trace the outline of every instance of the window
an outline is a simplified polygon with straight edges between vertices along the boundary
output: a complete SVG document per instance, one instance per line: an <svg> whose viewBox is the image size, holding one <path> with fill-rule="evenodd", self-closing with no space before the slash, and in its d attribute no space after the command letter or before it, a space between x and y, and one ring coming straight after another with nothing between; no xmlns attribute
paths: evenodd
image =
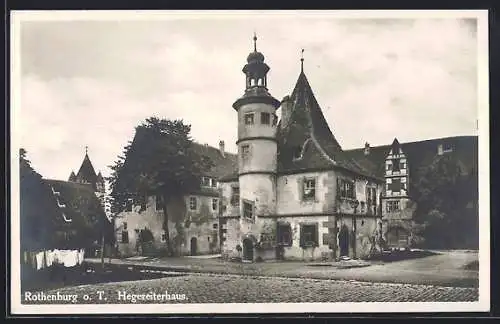
<svg viewBox="0 0 500 324"><path fill-rule="evenodd" d="M166 233L164 232L163 231L161 238L161 242L166 242L167 241L166 237Z"/></svg>
<svg viewBox="0 0 500 324"><path fill-rule="evenodd" d="M253 204L252 204L248 202L244 202L243 205L243 215L244 217L249 219L253 219Z"/></svg>
<svg viewBox="0 0 500 324"><path fill-rule="evenodd" d="M278 224L277 229L277 241L279 245L284 246L292 246L293 239L292 234L292 232L290 224Z"/></svg>
<svg viewBox="0 0 500 324"><path fill-rule="evenodd" d="M302 147L300 146L295 146L293 149L293 157L294 159L298 159L301 158L302 152Z"/></svg>
<svg viewBox="0 0 500 324"><path fill-rule="evenodd" d="M303 247L316 247L319 245L318 242L318 228L317 224L303 224L302 226L301 224L300 235L300 246Z"/></svg>
<svg viewBox="0 0 500 324"><path fill-rule="evenodd" d="M123 230L122 232L121 239L122 243L129 243L129 239L128 232L127 230Z"/></svg>
<svg viewBox="0 0 500 324"><path fill-rule="evenodd" d="M401 185L401 179L399 178L395 178L390 182L389 189L393 192L400 192L402 186Z"/></svg>
<svg viewBox="0 0 500 324"><path fill-rule="evenodd" d="M162 197L159 195L157 195L155 201L155 209L158 211L163 210L163 204Z"/></svg>
<svg viewBox="0 0 500 324"><path fill-rule="evenodd" d="M304 182L303 195L303 199L306 200L314 200L315 198L315 179L305 179Z"/></svg>
<svg viewBox="0 0 500 324"><path fill-rule="evenodd" d="M127 226L128 226L127 222L124 222L123 225L123 229L126 230L127 230Z"/></svg>
<svg viewBox="0 0 500 324"><path fill-rule="evenodd" d="M189 204L189 209L192 210L192 211L197 209L197 198L195 197L190 197Z"/></svg>
<svg viewBox="0 0 500 324"><path fill-rule="evenodd" d="M240 201L239 192L239 187L232 187L231 204L231 205L235 206L239 206L239 199Z"/></svg>
<svg viewBox="0 0 500 324"><path fill-rule="evenodd" d="M395 172L399 172L400 170L400 161L399 159L395 159L393 162L393 167L392 171Z"/></svg>
<svg viewBox="0 0 500 324"><path fill-rule="evenodd" d="M217 211L218 207L218 199L214 199L216 198L212 199L212 209L213 211Z"/></svg>
<svg viewBox="0 0 500 324"><path fill-rule="evenodd" d="M246 125L253 125L254 123L254 113L248 113L244 115L244 120Z"/></svg>
<svg viewBox="0 0 500 324"><path fill-rule="evenodd" d="M404 162L400 162L400 164L399 168L401 169L405 169L406 167L406 163Z"/></svg>
<svg viewBox="0 0 500 324"><path fill-rule="evenodd" d="M399 201L387 201L386 207L386 211L388 212L392 212L399 211L400 209Z"/></svg>
<svg viewBox="0 0 500 324"><path fill-rule="evenodd" d="M262 112L261 115L261 123L267 125L271 124L270 123L270 114L266 112Z"/></svg>
<svg viewBox="0 0 500 324"><path fill-rule="evenodd" d="M387 163L389 164L386 164L386 170L389 171L391 170L391 164Z"/></svg>
<svg viewBox="0 0 500 324"><path fill-rule="evenodd" d="M376 188L368 187L367 190L367 203L369 206L378 204L377 203L376 190Z"/></svg>
<svg viewBox="0 0 500 324"><path fill-rule="evenodd" d="M342 180L340 182L340 197L343 198L349 198L353 199L355 198L354 181Z"/></svg>
<svg viewBox="0 0 500 324"><path fill-rule="evenodd" d="M246 145L242 145L241 147L241 151L242 157L243 159L247 159L249 155L250 151L250 147L247 143Z"/></svg>
<svg viewBox="0 0 500 324"><path fill-rule="evenodd" d="M211 186L215 188L216 186L217 188L217 180L213 179L211 179Z"/></svg>
<svg viewBox="0 0 500 324"><path fill-rule="evenodd" d="M218 228L218 224L216 223L213 224L213 229L217 229Z"/></svg>
<svg viewBox="0 0 500 324"><path fill-rule="evenodd" d="M331 237L330 233L323 233L323 235L322 239L323 245L330 245Z"/></svg>

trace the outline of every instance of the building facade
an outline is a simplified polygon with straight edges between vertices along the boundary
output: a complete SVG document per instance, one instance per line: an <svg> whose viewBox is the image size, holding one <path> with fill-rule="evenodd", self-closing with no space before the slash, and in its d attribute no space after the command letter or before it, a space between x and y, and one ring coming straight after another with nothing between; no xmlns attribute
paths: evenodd
<svg viewBox="0 0 500 324"><path fill-rule="evenodd" d="M279 101L268 92L267 77L270 68L264 61L264 55L258 52L255 45L254 51L248 55L247 62L243 69L246 79L245 94L233 104L238 120L238 169L221 179L222 195L222 213L220 220L223 231L222 254L227 258L235 257L250 261L273 259L297 259L301 260L330 259L342 256L351 257L366 257L376 250L382 227L380 201L384 179L373 175L345 154L333 135L314 96L303 69L303 59L300 74L292 94ZM282 119L278 122L275 111L281 108Z"/></svg>
<svg viewBox="0 0 500 324"><path fill-rule="evenodd" d="M219 224L220 204L220 185L217 179L228 170L236 169L236 156L226 152L224 142L220 141L219 148L193 143L192 148L197 154L210 158L214 165L200 180L201 184L200 189L184 196L180 199L174 199L167 203L167 209L168 227L164 224L165 216L160 197L154 196L146 197L144 205L137 205L131 200L126 209L115 217L115 230L117 246L119 255L123 257L143 255L167 255L167 227L171 244L177 255L198 255L220 253L221 236Z"/></svg>

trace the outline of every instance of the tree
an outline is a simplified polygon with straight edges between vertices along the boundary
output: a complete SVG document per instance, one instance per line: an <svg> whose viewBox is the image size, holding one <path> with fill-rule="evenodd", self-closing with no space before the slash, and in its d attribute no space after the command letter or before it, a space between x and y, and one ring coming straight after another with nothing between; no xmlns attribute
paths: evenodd
<svg viewBox="0 0 500 324"><path fill-rule="evenodd" d="M173 199L182 197L186 194L200 188L200 180L203 173L214 165L208 157L198 155L191 149L192 143L190 136L191 126L186 124L181 120L170 120L151 117L137 127L134 139L125 146L123 153L111 168L112 172L110 179L111 195L113 199L112 209L115 214L123 211L131 199L134 203L143 205L148 196L155 196L160 197L164 215L163 228L165 230L168 253L173 255L168 226L169 217L167 209L169 202Z"/></svg>
<svg viewBox="0 0 500 324"><path fill-rule="evenodd" d="M20 156L20 187L20 211L21 249L27 251L35 251L54 247L54 240L55 219L54 217L59 211L49 186L43 181L42 176L33 169L30 162L27 158L27 152L22 147L19 152Z"/></svg>
<svg viewBox="0 0 500 324"><path fill-rule="evenodd" d="M461 164L452 154L437 157L427 166L418 170L419 174L412 190L413 199L418 202L414 220L422 226L422 232L427 246L438 248L456 248L461 245L474 229L473 226L475 219L467 210L467 205L474 201L474 188L471 184L471 176L464 175Z"/></svg>

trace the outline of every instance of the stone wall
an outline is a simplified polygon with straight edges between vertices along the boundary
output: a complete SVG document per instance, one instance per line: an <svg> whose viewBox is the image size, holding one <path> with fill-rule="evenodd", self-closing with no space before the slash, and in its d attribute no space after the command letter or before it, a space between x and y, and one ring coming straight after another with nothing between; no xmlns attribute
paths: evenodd
<svg viewBox="0 0 500 324"><path fill-rule="evenodd" d="M219 199L216 197L195 195L195 196L186 196L178 200L171 201L167 207L169 235L172 245L177 252L183 255L191 254L191 243L196 243L196 254L219 253L218 215L219 209L212 209L212 199ZM134 206L132 211L126 211L119 214L115 222L115 228L118 250L121 256L141 255L146 253L138 242L140 230L148 229L154 238L152 244L147 246L153 254L166 255L167 251L166 234L163 228L164 220L164 210L156 210L156 197L149 197L145 210L140 211L140 206ZM122 236L125 222L127 227L128 237L128 243L122 243ZM190 197L197 198L196 210L190 210Z"/></svg>

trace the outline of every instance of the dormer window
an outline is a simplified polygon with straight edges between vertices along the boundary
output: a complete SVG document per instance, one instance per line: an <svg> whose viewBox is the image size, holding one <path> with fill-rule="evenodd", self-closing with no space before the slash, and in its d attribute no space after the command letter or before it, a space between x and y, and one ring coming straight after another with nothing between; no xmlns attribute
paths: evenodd
<svg viewBox="0 0 500 324"><path fill-rule="evenodd" d="M254 123L254 113L246 113L244 116L245 125L253 125Z"/></svg>

